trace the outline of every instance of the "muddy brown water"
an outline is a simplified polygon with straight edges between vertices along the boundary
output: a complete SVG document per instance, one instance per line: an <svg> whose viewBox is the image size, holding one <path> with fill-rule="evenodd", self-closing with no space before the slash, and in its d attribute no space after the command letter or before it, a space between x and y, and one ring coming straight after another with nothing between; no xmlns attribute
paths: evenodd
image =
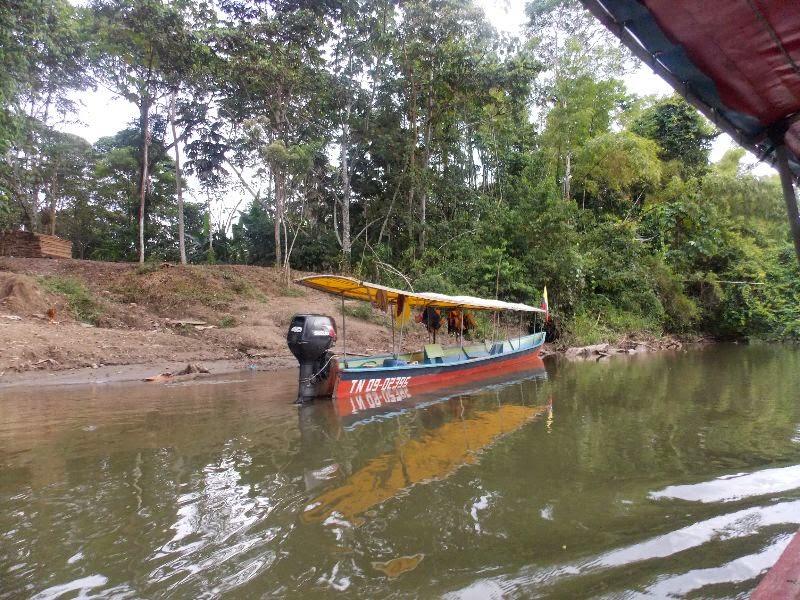
<svg viewBox="0 0 800 600"><path fill-rule="evenodd" d="M175 385L131 385L0 390L0 597L229 598L291 597L600 598L668 597L745 598L800 525L800 352L790 347L717 347L696 351L582 363L547 362L545 368L475 387L413 398L367 398L357 414L339 415L329 401L298 409L290 403L296 391L296 373L243 374Z"/></svg>

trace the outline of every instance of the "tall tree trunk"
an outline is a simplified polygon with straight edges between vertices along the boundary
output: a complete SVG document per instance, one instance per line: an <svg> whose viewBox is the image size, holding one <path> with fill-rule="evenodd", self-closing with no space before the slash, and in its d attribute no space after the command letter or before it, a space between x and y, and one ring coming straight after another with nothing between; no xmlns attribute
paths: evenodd
<svg viewBox="0 0 800 600"><path fill-rule="evenodd" d="M211 195L210 191L207 195L207 207L208 239L208 245L207 262L211 263L214 255L213 252L213 229L211 211L212 213L211 200Z"/></svg>
<svg viewBox="0 0 800 600"><path fill-rule="evenodd" d="M174 143L176 184L178 219L178 229L180 261L183 265L187 264L185 244L184 217L184 209L182 193L182 173L180 160L179 143L176 130L176 99L177 93L173 91L170 104L170 122Z"/></svg>
<svg viewBox="0 0 800 600"><path fill-rule="evenodd" d="M351 194L349 164L348 161L349 139L349 123L345 121L342 125L341 162L343 193L342 204L342 249L344 260L344 268L348 273L350 269L351 259L351 245L350 198ZM348 102L346 117L349 119L350 105Z"/></svg>
<svg viewBox="0 0 800 600"><path fill-rule="evenodd" d="M56 191L58 168L58 162L54 166L49 188L49 231L50 235L55 235L57 200Z"/></svg>
<svg viewBox="0 0 800 600"><path fill-rule="evenodd" d="M418 91L413 68L408 60L404 46L405 69L410 80L410 105L408 114L410 129L409 166L408 170L409 174L409 185L407 195L407 200L409 215L414 209L414 200L417 181L416 150L418 143ZM414 229L412 226L409 234L412 244L414 239Z"/></svg>
<svg viewBox="0 0 800 600"><path fill-rule="evenodd" d="M420 204L421 213L420 217L421 225L419 246L421 255L425 253L426 239L427 203L428 191L427 176L430 166L433 120L432 114L433 110L433 76L431 73L428 89L427 109L425 117L424 142L425 146L423 162L423 172L425 175L423 183L423 188L421 193Z"/></svg>
<svg viewBox="0 0 800 600"><path fill-rule="evenodd" d="M275 185L275 215L274 222L275 252L276 256L275 265L278 269L283 266L282 256L281 235L281 226L284 217L285 183L285 179L286 175L282 167L278 166L274 171Z"/></svg>
<svg viewBox="0 0 800 600"><path fill-rule="evenodd" d="M33 174L33 180L31 194L31 232L43 231L41 220L39 214L39 195L44 183L43 163L44 159L44 141L41 135L33 136L40 141L35 157L31 166L31 171ZM48 125L50 108L53 98L53 89L49 88L42 117L42 123L46 126ZM34 117L34 111L32 107L30 113ZM33 107L33 98L31 101Z"/></svg>
<svg viewBox="0 0 800 600"><path fill-rule="evenodd" d="M150 130L150 102L149 91L144 91L140 107L140 116L142 136L141 168L139 208L138 217L138 234L139 256L139 263L144 263L145 259L144 236L145 214L145 205L147 189L149 160Z"/></svg>
<svg viewBox="0 0 800 600"><path fill-rule="evenodd" d="M391 201L384 217L377 241L377 245L380 245L383 237L386 231L387 225L395 203L398 196L403 178L407 171L408 165L406 165L398 177L394 192ZM387 168L387 176L390 174Z"/></svg>

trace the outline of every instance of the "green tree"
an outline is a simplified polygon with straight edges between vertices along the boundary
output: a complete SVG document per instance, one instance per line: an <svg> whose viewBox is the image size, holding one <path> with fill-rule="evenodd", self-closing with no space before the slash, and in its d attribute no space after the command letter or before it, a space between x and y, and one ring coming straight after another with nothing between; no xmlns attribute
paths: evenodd
<svg viewBox="0 0 800 600"><path fill-rule="evenodd" d="M706 169L712 141L720 133L692 107L676 94L672 96L658 101L649 108L644 110L637 120L632 125L632 131L642 136L656 141L661 149L660 156L662 160L679 162L682 166L681 170L684 176L701 173Z"/></svg>
<svg viewBox="0 0 800 600"><path fill-rule="evenodd" d="M647 194L656 188L661 178L661 164L657 155L658 148L654 142L628 132L602 134L588 140L576 155L574 168L575 196L582 207L610 211L622 217L630 216L631 212L643 206Z"/></svg>
<svg viewBox="0 0 800 600"><path fill-rule="evenodd" d="M121 131L112 137L102 138L95 144L96 160L94 174L96 189L93 205L98 217L106 222L104 234L89 251L91 257L106 260L133 260L140 255L135 233L141 223L146 223L141 239L148 247L159 248L174 244L174 239L171 235L171 224L176 216L173 200L175 191L174 166L158 137L150 143L155 151L148 153L149 163L147 167L150 183L145 196L144 219L140 220L140 207L137 193L141 169L139 165L141 145L141 131L136 127ZM163 131L164 124L162 120L155 129ZM155 256L164 258L163 251Z"/></svg>
<svg viewBox="0 0 800 600"><path fill-rule="evenodd" d="M561 187L563 198L571 198L572 161L578 149L590 138L607 132L615 114L623 105L626 99L621 79L629 62L627 53L611 35L583 7L577 0L535 0L527 4L529 43L543 62L545 72L537 82L537 98L544 124L543 143L551 158L551 175Z"/></svg>
<svg viewBox="0 0 800 600"><path fill-rule="evenodd" d="M150 148L153 141L153 107L173 91L185 72L190 69L193 55L192 36L177 5L164 3L158 0L96 0L92 3L93 21L92 38L94 42L92 49L96 76L121 97L135 104L139 111L140 142L139 173L136 192L139 199L138 222L138 262L145 261L146 196L152 180L148 171L150 163Z"/></svg>
<svg viewBox="0 0 800 600"><path fill-rule="evenodd" d="M228 56L223 110L238 129L239 138L236 144L242 152L258 159L256 171L271 179L273 188L275 257L277 266L284 266L288 240L284 231L287 203L299 188L291 186L299 181L289 170L298 164L292 157L306 156L310 147L322 148L330 128L330 78L323 68L322 50L330 35L330 6L316 2L290 2L254 0L236 0L223 4L228 20L218 35L218 44L221 52Z"/></svg>
<svg viewBox="0 0 800 600"><path fill-rule="evenodd" d="M40 200L46 184L48 153L48 146L57 135L54 128L73 114L75 106L70 99L70 92L91 86L86 70L85 38L78 10L64 0L48 0L43 2L11 2L0 7L0 56L3 62L3 72L0 76L0 152L4 159L0 171L0 204L11 208L11 217L15 225L21 224L30 230L39 230Z"/></svg>

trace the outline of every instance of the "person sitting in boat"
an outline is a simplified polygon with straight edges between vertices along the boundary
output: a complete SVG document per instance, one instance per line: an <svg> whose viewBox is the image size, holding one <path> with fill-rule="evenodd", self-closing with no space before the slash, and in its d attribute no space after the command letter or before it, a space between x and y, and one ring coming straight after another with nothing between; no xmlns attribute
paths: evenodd
<svg viewBox="0 0 800 600"><path fill-rule="evenodd" d="M433 340L433 343L436 343L436 334L442 325L441 313L439 309L435 309L431 307L425 307L416 317L416 322L425 324L428 331L432 336Z"/></svg>

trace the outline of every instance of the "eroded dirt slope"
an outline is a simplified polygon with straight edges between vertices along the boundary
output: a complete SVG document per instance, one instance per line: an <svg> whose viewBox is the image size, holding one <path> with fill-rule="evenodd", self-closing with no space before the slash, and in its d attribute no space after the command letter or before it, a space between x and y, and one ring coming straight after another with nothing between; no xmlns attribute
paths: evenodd
<svg viewBox="0 0 800 600"><path fill-rule="evenodd" d="M296 365L284 342L291 315L300 312L331 314L341 323L339 300L295 284L283 285L280 270L239 265L197 266L149 265L72 260L0 258L0 374L38 369L57 370L108 365L237 359L256 367L271 368ZM370 353L391 349L391 330L382 324L383 314L354 306L347 310L358 310L360 318L347 316L347 350ZM420 325L415 325L409 343L420 343L426 337Z"/></svg>

